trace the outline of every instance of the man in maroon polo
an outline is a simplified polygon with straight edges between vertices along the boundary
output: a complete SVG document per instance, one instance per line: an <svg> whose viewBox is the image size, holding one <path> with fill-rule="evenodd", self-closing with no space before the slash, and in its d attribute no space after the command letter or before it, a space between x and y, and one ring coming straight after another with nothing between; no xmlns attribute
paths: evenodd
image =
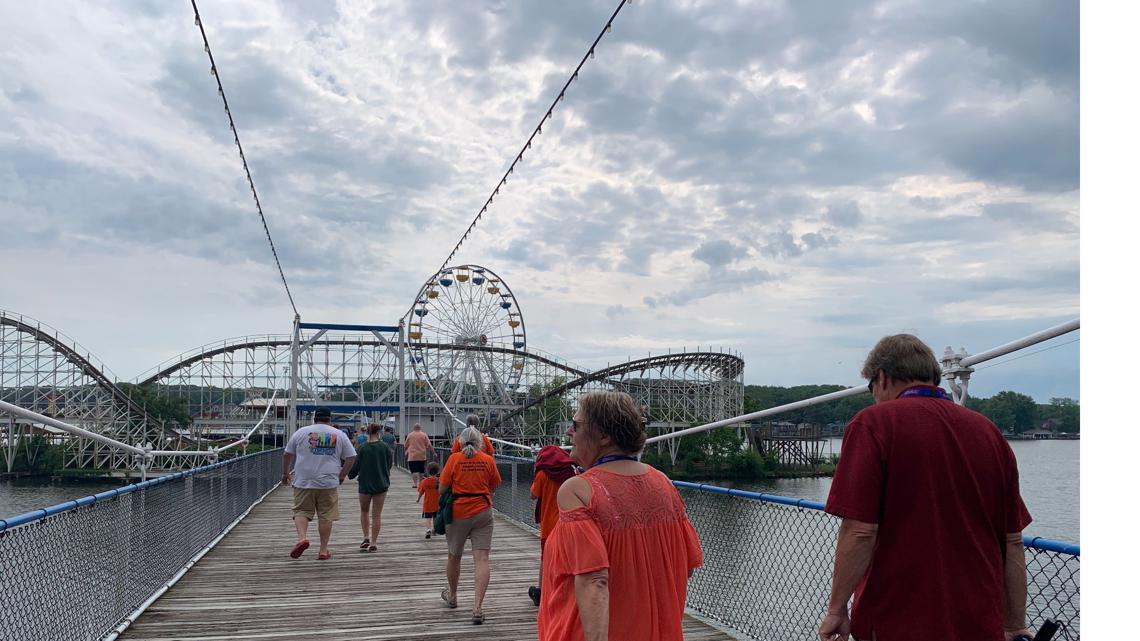
<svg viewBox="0 0 1140 641"><path fill-rule="evenodd" d="M841 518L830 599L818 632L821 641L855 639L883 641L923 638L999 641L1028 633L1025 620L1026 576L1021 530L1032 521L1019 493L1018 471L1014 454L996 426L982 415L955 404L938 385L942 373L933 352L914 336L903 334L882 338L867 357L862 370L876 403L858 413L848 425L825 511ZM846 604L854 593L854 604L849 618Z"/></svg>

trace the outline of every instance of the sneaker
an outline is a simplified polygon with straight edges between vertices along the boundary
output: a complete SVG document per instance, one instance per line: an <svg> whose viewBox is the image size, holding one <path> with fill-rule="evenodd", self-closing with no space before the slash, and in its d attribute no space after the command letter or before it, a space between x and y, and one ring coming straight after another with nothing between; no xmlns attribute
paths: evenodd
<svg viewBox="0 0 1140 641"><path fill-rule="evenodd" d="M433 532L429 531L425 534L425 539L430 539L432 535L432 533Z"/></svg>
<svg viewBox="0 0 1140 641"><path fill-rule="evenodd" d="M541 589L536 586L530 586L528 589L528 595L533 602L536 607L540 605L540 601Z"/></svg>

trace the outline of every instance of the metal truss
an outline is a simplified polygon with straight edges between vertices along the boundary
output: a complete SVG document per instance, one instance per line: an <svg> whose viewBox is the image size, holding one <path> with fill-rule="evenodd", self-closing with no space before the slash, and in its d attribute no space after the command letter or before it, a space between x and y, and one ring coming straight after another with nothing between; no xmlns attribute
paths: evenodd
<svg viewBox="0 0 1140 641"><path fill-rule="evenodd" d="M145 407L115 385L115 377L107 368L73 340L51 327L25 316L0 309L0 400L133 445L161 445L172 449L189 445L176 432L148 414ZM129 454L92 440L70 438L59 430L6 414L0 414L0 435L3 439L2 457L7 471L11 471L17 447L22 443L26 448L36 435L49 442L66 444L66 466L74 468L95 468L109 470L131 469L134 461ZM178 466L188 463L175 457L164 464Z"/></svg>
<svg viewBox="0 0 1140 641"><path fill-rule="evenodd" d="M271 408L262 433L273 440L288 433L292 354L296 353L297 389L293 395L301 420L318 404L333 408L336 422L345 426L388 422L404 434L412 423L420 422L428 434L441 438L454 436L453 422L426 382L415 375L415 359L428 357L437 363L470 362L485 358L518 363L516 378L495 387L495 394L479 389L481 379L441 369L431 379L453 415L478 414L493 436L533 444L560 442L581 393L603 389L629 391L644 407L652 434L663 433L735 415L741 411L743 361L735 354L714 351L676 352L629 361L593 371L536 349L462 343L415 343L415 349L400 351L398 335L298 328L296 337L285 334L252 336L222 340L176 356L133 380L155 397L184 403L193 422L188 431L165 427L113 384L114 376L63 335L29 319L5 313L0 342L0 399L126 442L169 449L196 448L245 433ZM125 470L133 467L129 455L79 439L66 439L71 448L67 466ZM163 467L176 468L187 463L176 458L162 460ZM19 427L8 427L6 443L15 443ZM0 415L0 427L20 424L10 417Z"/></svg>

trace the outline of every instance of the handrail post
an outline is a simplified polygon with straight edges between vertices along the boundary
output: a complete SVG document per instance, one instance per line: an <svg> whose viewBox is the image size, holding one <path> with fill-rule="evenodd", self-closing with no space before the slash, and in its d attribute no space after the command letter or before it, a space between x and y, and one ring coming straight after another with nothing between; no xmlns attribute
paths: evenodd
<svg viewBox="0 0 1140 641"><path fill-rule="evenodd" d="M968 395L968 386L971 375L975 370L971 367L962 365L962 360L970 356L964 348L960 348L957 353L948 345L944 352L941 364L943 378L947 379L954 402L960 405L964 405Z"/></svg>
<svg viewBox="0 0 1140 641"><path fill-rule="evenodd" d="M142 447L143 453L134 455L135 464L140 474L140 481L144 482L148 480L148 471L153 461L153 446L145 443Z"/></svg>

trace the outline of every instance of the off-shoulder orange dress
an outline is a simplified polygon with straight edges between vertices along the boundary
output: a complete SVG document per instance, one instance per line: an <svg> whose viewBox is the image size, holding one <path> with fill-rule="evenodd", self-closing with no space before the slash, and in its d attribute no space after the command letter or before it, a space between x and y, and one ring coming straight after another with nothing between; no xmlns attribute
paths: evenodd
<svg viewBox="0 0 1140 641"><path fill-rule="evenodd" d="M607 568L609 572L609 638L625 641L682 641L682 621L689 573L703 563L699 539L687 516L681 496L665 475L652 467L640 475L623 475L593 467L581 476L589 482L592 493L590 506L561 512L560 519L545 547L542 576L542 596L538 623L539 641L577 641L585 639L574 591L574 576Z"/></svg>

